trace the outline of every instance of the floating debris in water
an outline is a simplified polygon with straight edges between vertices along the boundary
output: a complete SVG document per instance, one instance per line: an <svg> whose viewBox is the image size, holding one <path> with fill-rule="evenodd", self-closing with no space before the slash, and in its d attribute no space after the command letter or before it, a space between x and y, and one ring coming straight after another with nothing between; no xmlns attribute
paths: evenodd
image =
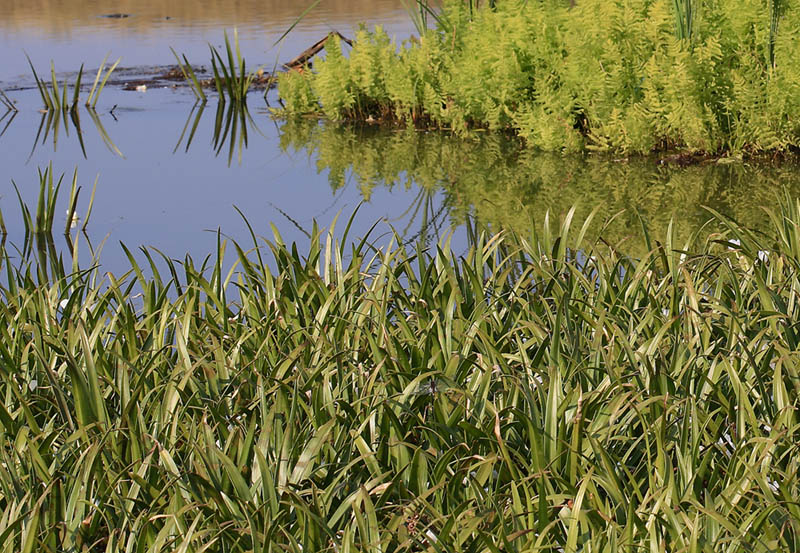
<svg viewBox="0 0 800 553"><path fill-rule="evenodd" d="M148 87L144 84L140 85L138 85L135 90L138 92L146 92L147 88Z"/></svg>

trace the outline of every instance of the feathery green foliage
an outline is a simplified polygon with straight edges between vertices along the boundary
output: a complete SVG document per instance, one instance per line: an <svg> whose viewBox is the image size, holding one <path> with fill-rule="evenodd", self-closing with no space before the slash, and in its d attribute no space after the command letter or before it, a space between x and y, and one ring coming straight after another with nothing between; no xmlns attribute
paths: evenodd
<svg viewBox="0 0 800 553"><path fill-rule="evenodd" d="M794 0L779 2L715 0L704 2L669 0L608 2L601 0L582 0L570 8L565 3L506 0L472 10L463 2L448 2L440 17L447 23L398 49L379 26L373 31L361 30L348 57L333 45L312 71L287 73L278 80L286 113L317 113L336 121L373 119L447 129L466 135L473 129L501 130L520 136L531 146L550 151L605 151L640 153L678 148L713 153L725 151L784 151L800 147L800 69L794 61L800 57L800 12Z"/></svg>
<svg viewBox="0 0 800 553"><path fill-rule="evenodd" d="M470 249L460 258L444 242L429 250L349 241L315 229L305 256L281 240L254 239L253 248L220 240L204 262L163 260L153 250L129 251L130 271L121 276L66 266L40 233L19 259L2 249L0 372L0 551L290 551L709 551L744 552L795 551L800 548L798 398L800 203L785 200L767 233L754 233L718 215L725 232L675 242L670 232L653 239L651 252L636 260L587 236L586 224L569 214L557 225L547 217L531 232L487 234L470 226ZM45 185L42 212L51 212L57 186ZM236 267L225 270L224 253L235 249Z"/></svg>

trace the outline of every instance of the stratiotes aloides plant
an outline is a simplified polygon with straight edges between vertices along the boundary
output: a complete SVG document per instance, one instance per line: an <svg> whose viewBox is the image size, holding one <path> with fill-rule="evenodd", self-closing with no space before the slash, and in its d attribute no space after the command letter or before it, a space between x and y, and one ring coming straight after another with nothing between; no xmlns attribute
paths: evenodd
<svg viewBox="0 0 800 553"><path fill-rule="evenodd" d="M642 153L675 148L712 153L731 151L785 151L800 146L800 69L794 61L800 57L800 45L793 30L800 27L800 10L790 8L791 2L666 0L613 2L582 0L573 7L561 2L524 2L509 0L472 10L461 2L449 2L439 14L440 25L398 48L382 29L362 30L347 54L332 44L326 58L304 73L291 72L281 77L279 87L286 113L317 113L334 120L351 119L387 120L447 129L466 135L478 127L517 134L533 147L554 151L605 151Z"/></svg>
<svg viewBox="0 0 800 553"><path fill-rule="evenodd" d="M69 265L42 232L24 239L34 245L0 252L0 551L269 551L660 551L774 552L800 550L800 427L797 416L799 367L800 203L784 199L769 231L757 234L718 215L723 232L675 242L670 231L651 240L648 254L636 260L587 235L588 220L545 218L525 233L492 233L470 226L468 251L457 257L444 241L430 249L373 243L314 228L307 249L285 244L279 234L245 245L220 239L205 262L161 258L154 250L126 251L131 267L119 275ZM47 186L44 212L54 198ZM226 264L225 251L233 251L234 265Z"/></svg>

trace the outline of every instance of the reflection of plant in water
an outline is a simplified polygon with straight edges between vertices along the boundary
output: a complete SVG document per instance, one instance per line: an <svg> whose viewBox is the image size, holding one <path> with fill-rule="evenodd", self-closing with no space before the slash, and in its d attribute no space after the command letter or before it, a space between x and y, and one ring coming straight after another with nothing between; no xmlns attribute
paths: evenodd
<svg viewBox="0 0 800 553"><path fill-rule="evenodd" d="M5 121L5 123L0 131L0 137L2 137L12 122L16 117L18 111L14 110L7 110L0 119L0 123L4 123L2 122Z"/></svg>
<svg viewBox="0 0 800 553"><path fill-rule="evenodd" d="M237 161L241 164L243 153L248 144L248 135L250 127L259 133L261 132L253 119L245 102L233 102L228 104L223 100L218 103L215 114L212 145L217 156L227 147L227 157L228 165L232 164L233 154L237 153ZM197 102L190 112L173 152L177 151L185 139L184 151L188 152L196 133L206 108L206 102Z"/></svg>
<svg viewBox="0 0 800 553"><path fill-rule="evenodd" d="M433 188L421 188L412 203L405 212L394 220L399 220L408 217L406 224L399 236L406 239L406 243L416 242L427 245L442 235L442 228L446 222L449 209L447 203L442 201L437 206L437 190ZM409 231L417 224L418 231L409 237Z"/></svg>
<svg viewBox="0 0 800 553"><path fill-rule="evenodd" d="M282 127L281 146L285 149L304 149L316 158L319 171L328 170L331 187L342 187L346 175L352 173L367 199L374 186L417 185L425 189L443 188L451 216L460 222L468 214L475 214L480 221L523 229L532 221L541 222L547 211L562 215L573 205L577 206L576 218L585 218L595 207L600 210L590 231L597 234L605 224L604 238L618 242L632 239L642 248L638 213L655 234L663 234L674 214L676 237L687 237L709 219L708 206L733 217L746 226L758 227L768 222L761 207L773 205L783 188L800 193L800 177L795 166L749 165L738 163L679 167L659 164L651 158L622 162L600 157L570 157L540 153L520 147L518 142L489 133L469 140L442 133L423 133L408 129L397 132L381 131L373 127L355 127L320 125L313 121L290 119Z"/></svg>
<svg viewBox="0 0 800 553"><path fill-rule="evenodd" d="M50 110L43 112L29 158L32 156L38 145L45 144L52 133L53 150L57 150L62 124L65 136L69 137L71 125L74 129L82 152L85 159L87 156L79 110L75 109L70 111L58 110ZM102 140L109 150L119 156L124 157L123 153L116 146L103 125L97 112L92 107L86 107L86 111L89 115Z"/></svg>
<svg viewBox="0 0 800 553"><path fill-rule="evenodd" d="M5 93L1 88L0 90L0 103L5 107L7 112L12 111L14 112L19 111L14 103Z"/></svg>

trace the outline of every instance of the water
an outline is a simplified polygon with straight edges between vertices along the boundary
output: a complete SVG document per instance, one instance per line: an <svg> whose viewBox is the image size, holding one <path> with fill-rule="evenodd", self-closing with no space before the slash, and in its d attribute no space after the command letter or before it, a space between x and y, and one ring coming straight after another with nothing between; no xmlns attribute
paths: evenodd
<svg viewBox="0 0 800 553"><path fill-rule="evenodd" d="M127 91L116 85L104 90L95 116L81 107L78 119L49 119L42 112L24 52L43 73L53 59L60 78L71 81L82 62L91 72L110 50L111 59L122 56L120 75L152 76L174 61L169 47L186 54L193 64L208 64L208 42L220 47L224 30L238 29L241 48L251 67L288 61L333 29L350 36L358 23L381 24L400 41L414 32L400 1L324 1L307 15L278 47L273 43L295 22L307 5L280 0L207 3L185 2L3 2L0 6L0 47L4 53L0 82L20 111L0 119L0 202L12 240L22 233L12 179L25 199L32 202L38 191L37 169L51 164L57 173L77 170L82 191L79 213L84 213L95 178L99 181L89 232L95 244L107 240L102 260L112 268L127 265L117 242L155 246L171 257L202 256L213 250L217 232L245 241L248 233L237 207L260 234L270 237L273 222L287 241L305 242L314 220L323 225L361 205L352 233L359 235L381 220L375 239L394 228L404 240L435 240L473 216L491 224L513 226L524 232L532 221L540 225L548 211L555 220L576 204L578 221L598 209L591 231L636 252L643 249L640 220L645 220L655 235L663 235L673 215L678 239L688 237L710 217L706 205L755 228L765 223L762 206L774 206L782 192L800 193L796 168L787 166L714 164L686 168L659 164L654 158L623 162L603 157L565 157L531 152L512 140L484 133L465 140L439 133L328 125L313 121L274 121L260 92L250 95L247 114L219 112L215 97L201 110L187 87L148 88L145 92ZM61 211L58 226L67 223Z"/></svg>
<svg viewBox="0 0 800 553"><path fill-rule="evenodd" d="M145 93L106 87L97 107L97 125L87 110L79 109L80 134L71 120L47 123L25 56L26 52L41 74L47 73L52 59L59 77L71 82L83 62L92 75L108 51L111 59L123 57L117 75L130 73L148 76L151 67L175 63L170 46L196 64L209 64L208 42L220 47L225 30L237 29L241 47L250 67L288 61L334 29L350 37L358 23L382 24L401 41L413 31L399 0L325 1L303 18L280 45L273 44L308 7L302 3L277 0L215 3L175 2L5 2L0 5L0 47L4 53L0 84L20 109L0 122L0 190L0 201L12 238L21 232L12 180L18 185L25 200L32 201L38 192L37 170L51 162L56 173L78 171L84 210L96 176L99 180L89 231L95 242L109 238L102 260L112 266L125 261L115 243L154 245L170 256L181 257L187 253L201 257L213 249L217 228L238 239L247 238L246 227L235 207L239 208L259 233L272 237L269 224L274 221L286 240L304 242L314 219L327 226L339 212L348 214L364 201L356 181L334 193L310 156L281 151L279 128L269 115L260 93L254 93L248 102L250 114L246 146L229 139L218 155L214 135L217 100L212 98L201 115L191 144L180 140L185 124L199 115L191 92L185 88L148 89ZM394 218L398 206L413 203L415 191L383 191L362 205L354 232L365 232L376 220ZM122 18L108 18L103 14L130 14ZM230 143L237 147L233 156L228 156Z"/></svg>

